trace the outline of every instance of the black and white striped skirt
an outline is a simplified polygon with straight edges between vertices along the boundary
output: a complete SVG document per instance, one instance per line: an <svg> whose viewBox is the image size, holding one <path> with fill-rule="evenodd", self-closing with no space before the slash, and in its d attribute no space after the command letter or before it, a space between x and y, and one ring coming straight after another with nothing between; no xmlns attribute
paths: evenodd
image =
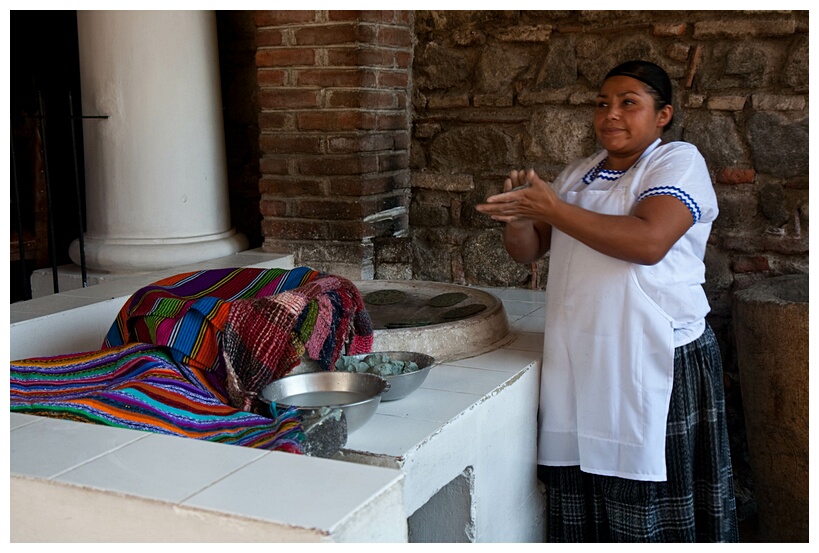
<svg viewBox="0 0 819 553"><path fill-rule="evenodd" d="M675 349L674 362L674 379L667 425L666 446L667 482L648 482L584 473L577 467L539 467L539 472L548 489L549 517L549 542L738 542L738 533L734 491L725 410L722 365L718 344L711 328L707 326L702 336L693 342Z"/></svg>

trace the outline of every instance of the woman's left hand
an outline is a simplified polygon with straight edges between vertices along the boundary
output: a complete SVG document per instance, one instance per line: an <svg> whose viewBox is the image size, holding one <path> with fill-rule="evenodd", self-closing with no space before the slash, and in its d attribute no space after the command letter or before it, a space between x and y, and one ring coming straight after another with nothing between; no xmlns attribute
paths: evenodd
<svg viewBox="0 0 819 553"><path fill-rule="evenodd" d="M486 203L476 205L476 209L495 220L506 223L512 223L522 219L548 221L559 200L556 194L549 184L541 179L532 168L527 171L522 171L513 170L504 183L503 192L486 198Z"/></svg>

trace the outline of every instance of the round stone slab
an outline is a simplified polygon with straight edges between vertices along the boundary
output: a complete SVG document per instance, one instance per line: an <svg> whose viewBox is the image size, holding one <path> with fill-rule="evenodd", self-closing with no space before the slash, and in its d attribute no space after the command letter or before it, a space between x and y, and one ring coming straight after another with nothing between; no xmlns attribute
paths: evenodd
<svg viewBox="0 0 819 553"><path fill-rule="evenodd" d="M406 297L406 292L395 289L385 289L368 293L364 297L364 302L374 305L389 305L399 303Z"/></svg>
<svg viewBox="0 0 819 553"><path fill-rule="evenodd" d="M452 292L438 295L431 298L428 302L430 306L437 307L451 307L468 298L467 294L460 292Z"/></svg>
<svg viewBox="0 0 819 553"><path fill-rule="evenodd" d="M446 312L442 315L445 320L455 320L468 317L478 313L486 309L486 306L482 304L471 304L452 309Z"/></svg>

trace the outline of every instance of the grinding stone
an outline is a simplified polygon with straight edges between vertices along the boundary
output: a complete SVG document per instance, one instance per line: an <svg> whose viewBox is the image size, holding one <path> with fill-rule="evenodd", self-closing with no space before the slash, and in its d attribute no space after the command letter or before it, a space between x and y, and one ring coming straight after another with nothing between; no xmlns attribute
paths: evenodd
<svg viewBox="0 0 819 553"><path fill-rule="evenodd" d="M478 313L486 309L486 306L482 304L471 304L449 310L443 314L443 318L450 321L468 317Z"/></svg>
<svg viewBox="0 0 819 553"><path fill-rule="evenodd" d="M456 305L467 298L467 294L460 292L454 292L450 293L444 293L431 298L428 303L434 307L448 307Z"/></svg>
<svg viewBox="0 0 819 553"><path fill-rule="evenodd" d="M383 290L380 290L369 293L364 296L364 302L374 305L388 305L398 303L402 301L406 297L406 293L403 291L395 289L387 289Z"/></svg>

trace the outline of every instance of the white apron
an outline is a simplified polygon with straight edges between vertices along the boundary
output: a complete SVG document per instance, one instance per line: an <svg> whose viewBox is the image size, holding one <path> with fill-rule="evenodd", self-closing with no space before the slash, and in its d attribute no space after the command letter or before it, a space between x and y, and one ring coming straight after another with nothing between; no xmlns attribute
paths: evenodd
<svg viewBox="0 0 819 553"><path fill-rule="evenodd" d="M673 379L673 321L639 286L633 264L599 253L553 227L552 234L539 414L538 464L564 466L578 465L586 472L638 480L666 481L665 447L666 423ZM586 190L565 193L562 199L577 206L603 214L620 215L631 213L637 199L627 190L625 174L611 190Z"/></svg>

